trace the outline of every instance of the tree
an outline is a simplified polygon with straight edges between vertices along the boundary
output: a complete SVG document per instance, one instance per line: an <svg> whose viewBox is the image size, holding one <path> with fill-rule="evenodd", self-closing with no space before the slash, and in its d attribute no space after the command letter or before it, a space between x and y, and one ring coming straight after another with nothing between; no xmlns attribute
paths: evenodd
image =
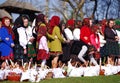
<svg viewBox="0 0 120 83"><path fill-rule="evenodd" d="M67 2L70 6L72 8L73 12L72 18L76 20L77 20L78 16L82 17L80 18L83 19L84 15L82 9L83 6L85 2L85 0L61 0Z"/></svg>

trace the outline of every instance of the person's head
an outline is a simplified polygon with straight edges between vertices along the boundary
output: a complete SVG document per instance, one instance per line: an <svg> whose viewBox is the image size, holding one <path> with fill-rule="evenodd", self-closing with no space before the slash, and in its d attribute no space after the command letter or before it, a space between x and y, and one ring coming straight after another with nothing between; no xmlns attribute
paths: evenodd
<svg viewBox="0 0 120 83"><path fill-rule="evenodd" d="M90 27L90 18L84 18L83 21L82 25L83 23L83 26L87 26Z"/></svg>
<svg viewBox="0 0 120 83"><path fill-rule="evenodd" d="M109 19L108 22L108 27L110 28L114 28L112 27L116 24L115 23L113 19Z"/></svg>
<svg viewBox="0 0 120 83"><path fill-rule="evenodd" d="M22 17L23 23L23 25L25 28L28 27L29 23L29 17L27 15L23 15Z"/></svg>
<svg viewBox="0 0 120 83"><path fill-rule="evenodd" d="M75 28L81 28L82 24L81 20L76 20L75 23Z"/></svg>
<svg viewBox="0 0 120 83"><path fill-rule="evenodd" d="M10 18L8 17L3 17L2 20L2 25L6 27L10 27Z"/></svg>
<svg viewBox="0 0 120 83"><path fill-rule="evenodd" d="M96 25L92 25L91 28L93 33L97 33L99 30L99 29L98 25L94 24Z"/></svg>
<svg viewBox="0 0 120 83"><path fill-rule="evenodd" d="M50 25L56 26L54 25L59 26L60 22L60 17L58 16L54 16L51 18Z"/></svg>
<svg viewBox="0 0 120 83"><path fill-rule="evenodd" d="M75 20L71 19L69 21L68 19L66 26L72 30L75 28Z"/></svg>
<svg viewBox="0 0 120 83"><path fill-rule="evenodd" d="M50 19L49 29L48 31L51 35L55 26L59 26L60 24L60 17L58 16L52 16L51 21Z"/></svg>
<svg viewBox="0 0 120 83"><path fill-rule="evenodd" d="M107 24L107 20L105 19L104 18L101 22L102 27L103 26L106 26Z"/></svg>
<svg viewBox="0 0 120 83"><path fill-rule="evenodd" d="M38 14L36 17L36 26L37 26L42 23L46 23L47 19L47 17L43 14Z"/></svg>

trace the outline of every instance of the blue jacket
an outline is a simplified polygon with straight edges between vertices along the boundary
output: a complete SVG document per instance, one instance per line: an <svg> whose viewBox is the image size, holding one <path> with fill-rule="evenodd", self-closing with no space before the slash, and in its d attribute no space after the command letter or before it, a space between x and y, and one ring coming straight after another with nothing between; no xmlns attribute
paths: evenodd
<svg viewBox="0 0 120 83"><path fill-rule="evenodd" d="M13 53L13 50L11 46L12 43L14 43L12 39L12 35L8 33L8 32L7 28L3 27L1 27L0 30L0 48L1 56L9 56L12 51ZM6 40L6 38L9 38L9 40Z"/></svg>

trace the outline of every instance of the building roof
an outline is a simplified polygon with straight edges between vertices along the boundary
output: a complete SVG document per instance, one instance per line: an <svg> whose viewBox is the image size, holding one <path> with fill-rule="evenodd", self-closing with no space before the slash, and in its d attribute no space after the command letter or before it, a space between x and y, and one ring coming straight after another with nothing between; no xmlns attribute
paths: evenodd
<svg viewBox="0 0 120 83"><path fill-rule="evenodd" d="M25 2L21 2L14 0L7 0L7 1L0 5L0 9L4 9L9 12L12 13L10 12L15 13L23 14L24 12L24 14L31 13L37 13L41 12L38 10L33 6L32 5L32 4Z"/></svg>

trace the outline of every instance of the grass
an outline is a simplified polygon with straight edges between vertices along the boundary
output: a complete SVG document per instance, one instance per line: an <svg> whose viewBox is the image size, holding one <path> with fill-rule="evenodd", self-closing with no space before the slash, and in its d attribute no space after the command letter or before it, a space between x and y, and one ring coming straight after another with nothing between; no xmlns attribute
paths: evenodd
<svg viewBox="0 0 120 83"><path fill-rule="evenodd" d="M120 75L112 75L110 76L101 76L87 77L74 77L62 78L60 79L61 78L56 79L44 80L43 80L38 83L120 83ZM0 82L1 83L31 83L29 82L18 82L6 81L2 81L4 82Z"/></svg>

